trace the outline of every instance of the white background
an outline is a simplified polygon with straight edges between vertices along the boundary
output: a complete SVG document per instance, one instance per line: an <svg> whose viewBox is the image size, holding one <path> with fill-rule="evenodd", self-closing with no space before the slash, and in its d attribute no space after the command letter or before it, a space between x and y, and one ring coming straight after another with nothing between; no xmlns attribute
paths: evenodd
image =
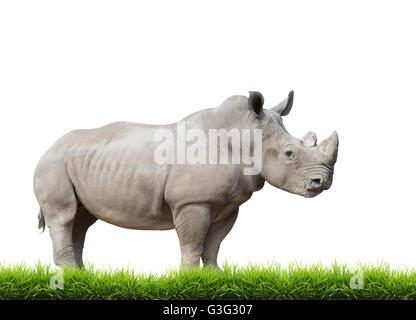
<svg viewBox="0 0 416 320"><path fill-rule="evenodd" d="M352 265L358 262L375 263L386 261L395 266L416 267L415 157L416 75L415 7L411 1L288 1L283 3L260 1L142 1L2 1L0 5L0 103L1 113L0 200L0 262L52 263L52 250L48 232L38 235L37 222L38 205L32 191L33 171L40 157L57 138L74 128L90 128L121 120L158 124L174 122L202 108L218 106L228 96L259 89L263 94L268 108L285 98L290 89L295 89L295 101L291 114L283 120L290 133L298 137L311 130L316 132L320 141L337 129L340 139L339 155L332 188L314 199L307 199L287 193L267 185L242 206L235 226L222 245L219 260L243 265L249 262L264 264L274 261L286 264L292 261L330 265L334 260ZM97 266L132 267L137 271L159 272L178 265L180 257L175 231L131 231L97 221L88 233L84 257Z"/></svg>

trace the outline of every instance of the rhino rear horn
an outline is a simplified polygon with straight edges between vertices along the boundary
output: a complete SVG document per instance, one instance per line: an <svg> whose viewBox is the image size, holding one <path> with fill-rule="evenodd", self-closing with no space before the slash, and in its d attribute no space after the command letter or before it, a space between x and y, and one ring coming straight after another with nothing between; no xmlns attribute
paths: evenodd
<svg viewBox="0 0 416 320"><path fill-rule="evenodd" d="M276 106L271 109L278 113L281 116L285 116L289 114L291 110L293 104L294 96L294 90L290 91L287 98L281 102Z"/></svg>
<svg viewBox="0 0 416 320"><path fill-rule="evenodd" d="M305 134L302 139L301 142L305 147L315 147L317 144L317 137L315 133L313 132L309 132Z"/></svg>
<svg viewBox="0 0 416 320"><path fill-rule="evenodd" d="M337 160L338 149L339 141L338 135L336 131L334 131L331 135L330 137L323 141L319 144L319 150L332 158L334 162Z"/></svg>

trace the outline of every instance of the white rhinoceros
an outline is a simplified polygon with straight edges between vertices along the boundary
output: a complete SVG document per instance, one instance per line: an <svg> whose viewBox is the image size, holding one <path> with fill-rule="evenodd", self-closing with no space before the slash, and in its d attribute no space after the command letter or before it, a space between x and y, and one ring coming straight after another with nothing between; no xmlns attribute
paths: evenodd
<svg viewBox="0 0 416 320"><path fill-rule="evenodd" d="M142 230L162 230L175 229L179 239L183 266L199 266L201 257L204 265L217 267L217 257L221 242L233 226L238 214L239 206L250 198L253 192L260 190L266 181L280 189L307 197L314 197L331 186L334 167L337 157L338 137L336 132L317 146L315 134L310 132L301 139L293 138L285 128L281 119L291 111L293 100L293 90L287 98L275 107L268 110L263 108L263 96L258 92L251 92L248 98L244 96L231 96L218 107L197 112L182 120L182 126L171 124L163 126L123 122L116 122L100 128L73 131L60 138L40 159L34 174L34 191L40 206L39 229L48 226L53 245L54 264L76 267L83 267L82 254L87 229L98 219L121 227ZM260 132L261 149L255 150L254 133L249 133L252 138L248 143L249 151L260 153L260 163L255 164L257 171L246 174L247 165L236 161L216 163L162 162L156 161L156 155L161 144L160 139L154 138L163 130L172 132L172 137L177 138L183 134L178 128L195 129L206 134L211 129L234 130L248 130ZM231 150L235 144L225 143L227 156L239 154L241 150ZM172 147L166 149L165 156L176 150ZM186 140L185 145L189 147L190 141Z"/></svg>

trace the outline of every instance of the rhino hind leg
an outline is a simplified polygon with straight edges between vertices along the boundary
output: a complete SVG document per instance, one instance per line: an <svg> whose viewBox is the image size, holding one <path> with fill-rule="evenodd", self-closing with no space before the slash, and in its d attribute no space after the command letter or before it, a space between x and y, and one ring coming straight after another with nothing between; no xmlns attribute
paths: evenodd
<svg viewBox="0 0 416 320"><path fill-rule="evenodd" d="M205 240L203 253L202 254L202 259L204 267L219 269L217 262L217 258L221 243L228 234L232 228L237 218L238 214L238 208L234 211L217 226L215 226L209 231Z"/></svg>
<svg viewBox="0 0 416 320"><path fill-rule="evenodd" d="M73 220L65 224L58 223L49 225L49 230L53 246L53 251L54 263L59 266L63 266L75 268L81 268L84 266L82 256L87 229L98 219L93 216L79 203ZM62 214L68 214L64 211L61 211Z"/></svg>
<svg viewBox="0 0 416 320"><path fill-rule="evenodd" d="M81 268L84 266L82 256L84 246L85 238L88 228L98 219L88 212L82 204L79 204L75 218L72 231L72 239L75 256L75 260L78 267Z"/></svg>
<svg viewBox="0 0 416 320"><path fill-rule="evenodd" d="M54 263L58 266L62 266L74 268L78 267L75 257L75 253L71 237L72 232L71 227L59 225L49 227L50 236L52 240L53 250L53 257Z"/></svg>
<svg viewBox="0 0 416 320"><path fill-rule="evenodd" d="M78 202L73 185L69 177L64 163L57 161L52 162L46 161L40 163L35 174L35 178L34 191L44 217L44 223L48 226L53 248L53 253L54 263L59 266L78 267L76 249L80 241L73 242L79 240L83 239L74 227L78 211Z"/></svg>

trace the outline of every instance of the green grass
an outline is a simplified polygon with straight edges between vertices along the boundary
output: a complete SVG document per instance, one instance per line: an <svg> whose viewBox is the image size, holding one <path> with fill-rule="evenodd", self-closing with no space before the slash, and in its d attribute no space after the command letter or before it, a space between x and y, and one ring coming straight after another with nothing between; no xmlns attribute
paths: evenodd
<svg viewBox="0 0 416 320"><path fill-rule="evenodd" d="M233 266L224 266L224 273L207 269L195 270L171 270L162 275L143 274L137 275L131 270L94 270L90 265L83 270L64 270L63 290L50 288L50 280L58 270L41 264L34 267L19 265L12 266L0 265L0 299L416 299L416 270L393 270L386 264L375 266L362 266L350 269L343 265L334 264L330 267L324 267L320 265L304 266L293 264L286 268L275 265L266 267L250 266L240 268ZM357 274L358 270L362 271L364 281L362 289L351 289L350 278Z"/></svg>

